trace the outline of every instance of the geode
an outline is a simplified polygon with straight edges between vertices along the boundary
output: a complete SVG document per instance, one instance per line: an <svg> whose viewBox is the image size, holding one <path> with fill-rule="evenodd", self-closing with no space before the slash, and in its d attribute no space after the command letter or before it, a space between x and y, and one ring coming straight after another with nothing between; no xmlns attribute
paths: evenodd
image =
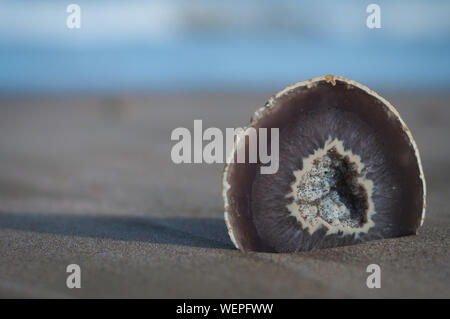
<svg viewBox="0 0 450 319"><path fill-rule="evenodd" d="M293 252L355 244L371 240L396 237L415 234L423 222L425 215L425 181L418 149L410 131L395 108L385 99L361 84L338 76L325 76L292 85L271 97L266 104L254 113L249 128L279 128L279 168L275 174L260 174L261 163L237 163L233 161L239 148L248 149L248 140L237 137L224 169L223 180L223 194L226 222L231 240L237 248L246 251L281 252Z"/></svg>

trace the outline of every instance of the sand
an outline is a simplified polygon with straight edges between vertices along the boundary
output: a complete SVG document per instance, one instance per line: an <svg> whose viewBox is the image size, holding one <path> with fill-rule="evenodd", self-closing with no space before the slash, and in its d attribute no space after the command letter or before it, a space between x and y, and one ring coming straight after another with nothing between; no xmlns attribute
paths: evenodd
<svg viewBox="0 0 450 319"><path fill-rule="evenodd" d="M425 222L418 235L370 242L358 245L293 254L242 253L233 247L227 235L223 219L221 192L222 165L190 164L176 165L170 161L170 132L177 127L193 128L194 119L202 119L204 127L237 127L247 124L252 112L271 95L267 93L249 94L189 94L100 97L0 98L0 297L85 297L230 298L377 297L401 297L450 298L450 214L448 206L450 195L450 119L449 96L444 94L432 96L380 92L396 106L411 130L420 148L428 184L428 210ZM82 273L82 289L67 289L66 284L66 266L73 263L80 265ZM373 263L381 266L381 289L368 289L366 285L366 267Z"/></svg>

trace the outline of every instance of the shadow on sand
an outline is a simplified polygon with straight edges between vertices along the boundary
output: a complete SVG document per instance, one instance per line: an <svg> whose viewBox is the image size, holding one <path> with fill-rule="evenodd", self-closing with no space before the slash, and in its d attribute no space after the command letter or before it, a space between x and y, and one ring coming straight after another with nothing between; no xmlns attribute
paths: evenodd
<svg viewBox="0 0 450 319"><path fill-rule="evenodd" d="M224 221L220 218L165 217L142 217L79 215L40 213L12 213L0 212L0 229L10 229L50 234L79 237L102 238L116 240L145 242L163 244L208 248L233 249L234 247L229 239Z"/></svg>

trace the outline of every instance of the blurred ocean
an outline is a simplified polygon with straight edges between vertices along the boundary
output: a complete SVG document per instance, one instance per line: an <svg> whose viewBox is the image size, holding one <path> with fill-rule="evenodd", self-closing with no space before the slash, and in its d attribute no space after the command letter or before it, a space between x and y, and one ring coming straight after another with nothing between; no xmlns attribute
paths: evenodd
<svg viewBox="0 0 450 319"><path fill-rule="evenodd" d="M228 1L100 1L73 1L81 6L81 29L67 29L66 24L68 2L64 1L0 1L0 94L95 93L126 91L206 91L275 89L319 75L336 74L359 81L371 87L398 90L448 90L450 74L450 2L442 0L428 1L377 1L381 8L381 29L367 29L366 24L368 2L354 0L342 1Z"/></svg>

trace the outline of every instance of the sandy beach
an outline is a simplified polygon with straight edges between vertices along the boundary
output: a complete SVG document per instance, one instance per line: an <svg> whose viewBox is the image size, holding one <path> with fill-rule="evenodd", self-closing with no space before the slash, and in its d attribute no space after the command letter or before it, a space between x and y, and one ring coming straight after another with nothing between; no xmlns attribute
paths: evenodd
<svg viewBox="0 0 450 319"><path fill-rule="evenodd" d="M203 119L203 127L239 127L247 124L253 111L264 104L271 93L163 94L140 96L128 95L97 97L42 97L0 98L0 297L63 298L81 297L196 298L266 298L343 297L364 298L397 297L450 298L450 209L448 203L450 196L450 96L446 94L428 95L380 92L397 108L412 132L421 152L428 189L428 208L425 222L418 235L370 242L359 245L292 254L243 253L235 249L228 237L223 218L221 191L222 164L174 164L171 160L171 131L177 127L193 128L194 119ZM366 266L374 263L380 265L382 273L382 288L369 290L366 285ZM82 272L82 289L66 288L66 266L74 263L80 265Z"/></svg>

